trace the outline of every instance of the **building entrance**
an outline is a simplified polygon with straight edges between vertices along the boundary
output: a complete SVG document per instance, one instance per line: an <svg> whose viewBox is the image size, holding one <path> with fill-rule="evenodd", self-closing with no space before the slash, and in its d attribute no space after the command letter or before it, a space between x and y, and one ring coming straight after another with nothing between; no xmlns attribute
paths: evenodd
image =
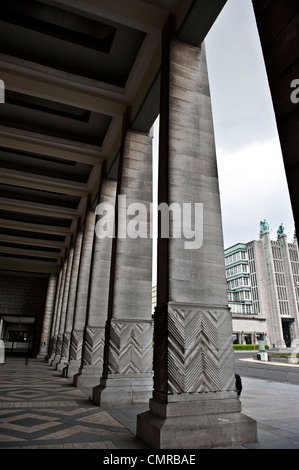
<svg viewBox="0 0 299 470"><path fill-rule="evenodd" d="M2 338L0 338L4 341L5 349L6 353L20 354L28 354L32 345L32 341L34 330L35 317L27 317L8 315L6 316L2 316Z"/></svg>
<svg viewBox="0 0 299 470"><path fill-rule="evenodd" d="M294 319L282 319L283 334L286 347L291 347L292 340L291 331L291 327L294 322Z"/></svg>

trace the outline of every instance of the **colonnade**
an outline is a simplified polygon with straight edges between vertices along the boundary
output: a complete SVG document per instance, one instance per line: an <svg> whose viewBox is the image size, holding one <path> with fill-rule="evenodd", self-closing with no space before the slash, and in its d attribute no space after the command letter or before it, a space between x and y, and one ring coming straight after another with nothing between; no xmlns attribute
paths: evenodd
<svg viewBox="0 0 299 470"><path fill-rule="evenodd" d="M151 315L152 291L152 240L150 236L150 218L144 221L140 238L132 239L125 233L128 220L120 220L116 229L125 237L96 236L96 225L99 218L96 213L98 206L106 204L115 209L108 214L114 224L118 214L117 195L126 196L125 215L129 206L136 201L143 204L149 214L152 201L152 134L128 131L125 137L120 184L105 177L102 181L98 200L88 212L85 223L69 253L59 274L56 292L53 290L54 276L50 277L48 299L54 306L52 323L50 331L50 317L45 317L44 329L49 331L49 349L45 360L62 373L68 363L68 376L73 378L74 385L94 386L93 398L96 403L114 404L137 403L146 401L150 397L152 389L152 357L153 327ZM104 223L109 224L106 214Z"/></svg>
<svg viewBox="0 0 299 470"><path fill-rule="evenodd" d="M50 279L43 334L49 338L48 361L59 370L63 369L65 361L70 361L69 372L75 384L92 386L93 401L99 405L129 405L149 402L149 411L137 417L137 435L154 448L194 448L237 445L256 440L256 423L242 414L235 390L235 375L232 342L232 322L227 300L221 215L213 124L204 45L199 48L175 39L170 21L163 33L161 82L159 171L159 203L177 204L181 207L186 203L203 207L201 225L196 227L202 235L202 243L194 249L186 249L186 237L158 237L158 260L157 305L154 322L154 355L153 350L153 328L151 314L152 246L149 217L139 218L139 237L120 236L99 238L95 230L97 220L96 205L88 211L83 230L79 232L58 277L56 291L54 275ZM116 215L120 212L118 195L126 196L126 204L143 203L148 216L152 195L152 135L131 129L125 129L118 182L104 178L101 185L98 202L108 202L114 206ZM172 230L178 234L177 220L172 220ZM192 225L198 225L193 213ZM118 221L116 235L120 227L123 221ZM48 312L53 308L52 322Z"/></svg>

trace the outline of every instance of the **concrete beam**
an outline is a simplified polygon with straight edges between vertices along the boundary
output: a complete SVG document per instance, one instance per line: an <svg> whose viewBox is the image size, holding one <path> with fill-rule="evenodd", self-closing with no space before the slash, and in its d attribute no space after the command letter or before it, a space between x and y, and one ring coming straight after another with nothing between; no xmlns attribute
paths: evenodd
<svg viewBox="0 0 299 470"><path fill-rule="evenodd" d="M0 126L0 133L1 145L6 148L29 152L34 154L58 158L65 160L69 160L92 165L101 165L105 158L100 147L95 147L91 150L91 146L76 145L73 143L65 144L67 143L57 143L57 140L44 139L40 136L29 135L24 133L20 134L15 131Z"/></svg>
<svg viewBox="0 0 299 470"><path fill-rule="evenodd" d="M167 10L156 5L140 0L128 0L124 1L114 0L87 0L82 1L78 0L47 0L46 3L55 5L60 4L66 9L70 11L82 12L88 15L97 16L100 20L104 18L148 33L159 30L162 28L167 17Z"/></svg>
<svg viewBox="0 0 299 470"><path fill-rule="evenodd" d="M2 268L8 271L23 271L35 273L46 273L44 274L58 273L60 268L60 264L48 262L34 261L30 260L18 259L13 259L2 257L1 260L0 272Z"/></svg>
<svg viewBox="0 0 299 470"><path fill-rule="evenodd" d="M28 201L18 200L0 197L0 209L13 212L34 214L35 215L43 215L47 214L47 216L58 218L76 219L79 217L78 212L76 209L67 208L45 204L35 203Z"/></svg>
<svg viewBox="0 0 299 470"><path fill-rule="evenodd" d="M88 196L88 190L86 185L82 183L74 182L67 181L56 178L49 178L40 174L37 180L36 175L32 175L24 172L13 170L2 169L0 177L0 183L20 186L40 190L66 194L74 196Z"/></svg>
<svg viewBox="0 0 299 470"><path fill-rule="evenodd" d="M62 103L109 116L113 117L121 115L125 112L125 108L124 104L105 98L99 94L97 95L88 92L75 89L71 81L68 86L57 85L52 79L43 80L31 73L20 73L18 74L7 71L1 71L1 78L4 82L7 90L10 90L55 102Z"/></svg>
<svg viewBox="0 0 299 470"><path fill-rule="evenodd" d="M194 0L192 5L177 35L178 39L193 45L198 46L202 43L227 1L228 0Z"/></svg>

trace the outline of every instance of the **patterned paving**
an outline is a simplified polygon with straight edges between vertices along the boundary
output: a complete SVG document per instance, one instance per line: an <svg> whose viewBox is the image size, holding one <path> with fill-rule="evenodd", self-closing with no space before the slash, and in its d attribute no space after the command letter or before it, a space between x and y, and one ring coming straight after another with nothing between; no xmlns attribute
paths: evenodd
<svg viewBox="0 0 299 470"><path fill-rule="evenodd" d="M6 357L6 363L0 366L0 448L15 449L137 449L144 448L131 432L116 419L106 410L93 404L83 391L73 386L70 380L62 377L53 367L39 359L30 359L26 365L24 358Z"/></svg>

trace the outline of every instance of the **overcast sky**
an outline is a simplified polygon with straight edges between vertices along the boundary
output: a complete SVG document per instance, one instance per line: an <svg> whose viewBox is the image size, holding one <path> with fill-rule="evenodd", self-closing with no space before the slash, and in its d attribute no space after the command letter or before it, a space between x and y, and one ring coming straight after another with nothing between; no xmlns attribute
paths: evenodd
<svg viewBox="0 0 299 470"><path fill-rule="evenodd" d="M266 219L270 225L272 239L276 239L276 233L279 225L283 222L290 242L293 240L294 228L293 218L281 151L269 88L251 0L229 0L211 30L206 40L207 57L211 92L218 164L225 248L239 242L246 242L259 237L259 221Z"/></svg>
<svg viewBox="0 0 299 470"><path fill-rule="evenodd" d="M229 0L206 38L206 46L216 144L222 212L224 243L225 249L239 242L244 243L259 238L260 221L266 219L270 225L271 239L276 239L278 226L283 222L289 242L293 242L294 222L272 102L251 0ZM154 243L153 262L153 286L156 281L156 248ZM158 152L158 139L154 138L155 156ZM158 136L158 126L153 133Z"/></svg>

